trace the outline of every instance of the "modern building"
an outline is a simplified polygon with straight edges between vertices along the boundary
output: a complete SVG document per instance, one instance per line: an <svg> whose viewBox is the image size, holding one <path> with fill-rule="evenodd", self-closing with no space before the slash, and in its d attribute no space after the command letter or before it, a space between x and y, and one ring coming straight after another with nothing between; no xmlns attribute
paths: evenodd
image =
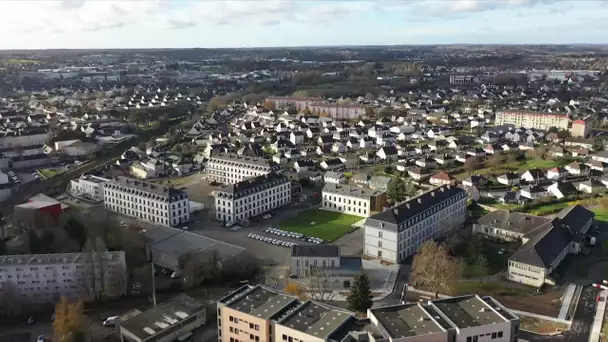
<svg viewBox="0 0 608 342"><path fill-rule="evenodd" d="M470 75L450 75L450 79L449 80L450 84L471 84L475 82L476 80L474 76Z"/></svg>
<svg viewBox="0 0 608 342"><path fill-rule="evenodd" d="M373 325L377 328L388 341L427 341L464 342L483 341L514 342L518 341L519 323L519 318L491 297L480 297L476 295L463 296L418 303L411 303L368 309L368 316Z"/></svg>
<svg viewBox="0 0 608 342"><path fill-rule="evenodd" d="M588 138L591 133L591 131L593 127L593 125L589 117L583 119L575 120L572 122L572 126L570 130L570 136L576 138Z"/></svg>
<svg viewBox="0 0 608 342"><path fill-rule="evenodd" d="M84 175L77 179L71 180L66 190L71 196L87 199L94 201L103 201L104 197L103 184L111 180L109 179L91 175Z"/></svg>
<svg viewBox="0 0 608 342"><path fill-rule="evenodd" d="M552 127L555 127L559 129L568 130L570 120L567 114L563 113L541 112L537 112L517 110L507 110L505 111L499 111L496 113L495 124L496 126L508 124L512 124L516 127L532 128L544 130L547 130Z"/></svg>
<svg viewBox="0 0 608 342"><path fill-rule="evenodd" d="M540 287L546 284L554 285L556 283L549 276L560 264L568 254L576 254L581 253L585 239L585 235L592 225L594 220L594 213L581 206L577 205L562 209L553 219L500 210L492 212L479 219L478 223L473 225L473 232L506 241L521 241L522 245L508 260L508 279L520 283L536 287Z"/></svg>
<svg viewBox="0 0 608 342"><path fill-rule="evenodd" d="M206 311L207 307L201 302L183 293L172 299L144 312L135 309L120 316L119 320L118 329L120 333L121 340L126 341L140 342L153 341L181 341L180 337L185 337L192 336L192 332L205 324L207 318Z"/></svg>
<svg viewBox="0 0 608 342"><path fill-rule="evenodd" d="M206 164L206 170L208 174L208 178L217 182L227 184L232 184L240 182L246 179L262 175L268 174L281 168L273 162L263 158L258 158L241 156L234 154L226 154L210 157Z"/></svg>
<svg viewBox="0 0 608 342"><path fill-rule="evenodd" d="M73 297L87 300L103 297L117 297L125 294L127 286L126 264L124 251L110 251L108 252L21 255L8 255L0 256L0 290L12 286L16 296L25 303L36 305L55 304L61 296Z"/></svg>
<svg viewBox="0 0 608 342"><path fill-rule="evenodd" d="M381 211L386 204L387 200L386 192L368 189L355 186L327 183L322 190L322 196L321 209L340 212L357 216L368 217L373 211Z"/></svg>
<svg viewBox="0 0 608 342"><path fill-rule="evenodd" d="M398 263L417 252L420 247L425 241L443 236L449 231L462 225L466 219L467 215L466 203L467 199L467 192L457 187L448 185L436 188L411 199L394 207L367 218L364 225L364 251L365 255L394 263Z"/></svg>
<svg viewBox="0 0 608 342"><path fill-rule="evenodd" d="M407 342L429 341L438 342L467 342L480 341L517 342L519 330L519 318L491 297L482 297L472 295L415 303L373 308L367 311L367 318L359 318L349 311L312 301L301 301L294 297L266 287L245 285L217 302L219 340L229 342L252 341L269 342L384 341Z"/></svg>
<svg viewBox="0 0 608 342"><path fill-rule="evenodd" d="M173 226L178 226L190 220L190 215L189 200L187 194L183 191L162 185L126 177L118 177L103 184L103 192L104 204L107 209L117 212L121 214L164 225Z"/></svg>
<svg viewBox="0 0 608 342"><path fill-rule="evenodd" d="M302 278L317 277L322 278L328 288L337 289L349 289L355 276L361 273L362 267L361 257L341 256L340 247L335 245L298 244L291 247L291 269L290 276L293 278ZM312 284L316 284L313 280Z"/></svg>
<svg viewBox="0 0 608 342"><path fill-rule="evenodd" d="M282 206L291 202L291 181L286 177L273 172L261 175L232 184L225 186L214 192L215 203L216 219L228 223L235 223L267 212Z"/></svg>

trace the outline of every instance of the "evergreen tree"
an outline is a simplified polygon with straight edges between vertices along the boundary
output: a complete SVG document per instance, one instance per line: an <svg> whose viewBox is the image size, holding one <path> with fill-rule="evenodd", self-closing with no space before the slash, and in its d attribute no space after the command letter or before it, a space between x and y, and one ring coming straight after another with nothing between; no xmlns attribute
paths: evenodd
<svg viewBox="0 0 608 342"><path fill-rule="evenodd" d="M373 303L372 298L370 282L368 275L364 272L362 272L355 277L353 284L351 288L351 292L347 299L349 309L358 312L366 312L370 307L371 309Z"/></svg>
<svg viewBox="0 0 608 342"><path fill-rule="evenodd" d="M395 202L399 202L405 199L407 195L407 191L405 182L400 178L395 178L388 183L387 190L387 194L388 198Z"/></svg>

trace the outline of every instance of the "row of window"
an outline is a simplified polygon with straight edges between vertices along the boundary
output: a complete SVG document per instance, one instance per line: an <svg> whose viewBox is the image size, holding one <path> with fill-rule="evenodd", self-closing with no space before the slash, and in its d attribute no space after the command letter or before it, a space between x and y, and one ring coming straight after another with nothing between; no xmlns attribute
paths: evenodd
<svg viewBox="0 0 608 342"><path fill-rule="evenodd" d="M468 336L466 340L468 342L477 342L481 339L481 340L494 339L501 338L503 337L503 333L504 332L500 331L499 332L495 332L484 334L472 336Z"/></svg>

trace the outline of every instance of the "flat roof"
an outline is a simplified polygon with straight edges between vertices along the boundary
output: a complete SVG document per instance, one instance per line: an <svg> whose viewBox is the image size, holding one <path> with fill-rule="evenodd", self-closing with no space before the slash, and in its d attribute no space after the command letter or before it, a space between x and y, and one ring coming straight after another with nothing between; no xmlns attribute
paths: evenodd
<svg viewBox="0 0 608 342"><path fill-rule="evenodd" d="M307 334L318 338L325 339L334 332L341 326L349 320L352 314L348 312L335 309L313 302L307 301L297 308L291 314L280 321L278 323L284 326Z"/></svg>
<svg viewBox="0 0 608 342"><path fill-rule="evenodd" d="M206 237L201 235L175 228L160 226L146 227L146 231L143 233L151 250L174 255L182 255L187 252L197 251L200 252L206 252L217 251L222 258L228 259L237 255L244 251L244 248Z"/></svg>
<svg viewBox="0 0 608 342"><path fill-rule="evenodd" d="M432 315L428 312L420 305L416 303L398 305L378 308L370 310L386 330L392 339L400 339L408 337L436 334L446 331L439 323L434 320Z"/></svg>
<svg viewBox="0 0 608 342"><path fill-rule="evenodd" d="M294 302L298 302L297 298L260 286L250 287L252 286L246 286L234 292L220 301L222 303L228 307L237 311L267 320L274 316Z"/></svg>
<svg viewBox="0 0 608 342"><path fill-rule="evenodd" d="M505 322L505 318L495 312L486 302L476 295L469 296L463 296L433 301L433 304L452 322L459 328L465 328Z"/></svg>
<svg viewBox="0 0 608 342"><path fill-rule="evenodd" d="M142 340L148 339L154 336L162 335L163 332L168 330L172 327L180 324L184 321L189 319L198 313L205 310L205 305L201 302L191 297L184 294L180 294L172 299L144 312L135 315L131 317L121 317L120 328L129 332Z"/></svg>

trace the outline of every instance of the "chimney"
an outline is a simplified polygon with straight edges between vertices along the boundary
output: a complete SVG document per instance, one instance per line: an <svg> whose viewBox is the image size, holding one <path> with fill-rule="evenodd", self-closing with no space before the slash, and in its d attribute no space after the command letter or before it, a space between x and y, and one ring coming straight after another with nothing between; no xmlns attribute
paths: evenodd
<svg viewBox="0 0 608 342"><path fill-rule="evenodd" d="M398 215L399 211L398 208L395 208L393 211L395 215Z"/></svg>
<svg viewBox="0 0 608 342"><path fill-rule="evenodd" d="M419 198L421 197L417 198L418 203L421 203L421 198Z"/></svg>
<svg viewBox="0 0 608 342"><path fill-rule="evenodd" d="M431 192L431 196L434 197L435 197L435 192L433 192L435 191Z"/></svg>
<svg viewBox="0 0 608 342"><path fill-rule="evenodd" d="M406 207L409 209L410 208L410 204L408 203L406 203Z"/></svg>

